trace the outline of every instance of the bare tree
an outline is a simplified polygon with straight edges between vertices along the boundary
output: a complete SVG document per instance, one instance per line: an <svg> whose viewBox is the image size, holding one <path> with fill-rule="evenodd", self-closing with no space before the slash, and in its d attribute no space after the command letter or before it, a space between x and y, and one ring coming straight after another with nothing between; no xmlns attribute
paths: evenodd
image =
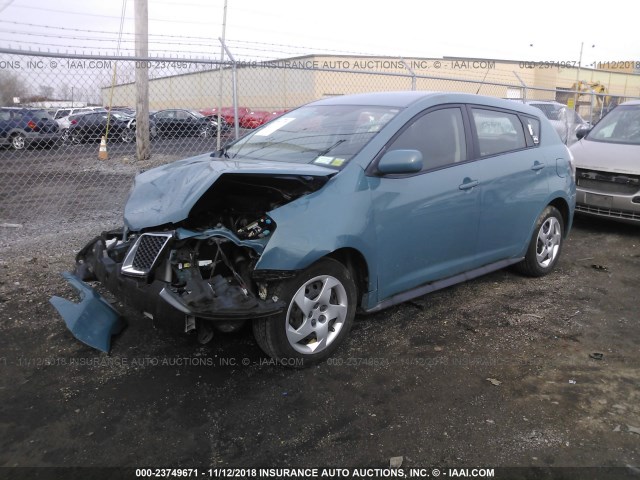
<svg viewBox="0 0 640 480"><path fill-rule="evenodd" d="M58 95L61 101L62 100L69 100L71 97L71 90L68 84L64 83L59 87L58 91Z"/></svg>
<svg viewBox="0 0 640 480"><path fill-rule="evenodd" d="M14 98L20 98L27 95L27 89L22 80L17 73L4 71L0 71L0 106L9 106L14 105Z"/></svg>
<svg viewBox="0 0 640 480"><path fill-rule="evenodd" d="M46 100L51 100L53 96L54 88L50 86L46 85L40 85L39 88L41 97Z"/></svg>

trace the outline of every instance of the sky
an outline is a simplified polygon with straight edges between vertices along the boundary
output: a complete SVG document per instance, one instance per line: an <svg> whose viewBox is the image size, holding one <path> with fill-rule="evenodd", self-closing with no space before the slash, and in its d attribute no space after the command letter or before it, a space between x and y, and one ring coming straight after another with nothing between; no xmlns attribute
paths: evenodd
<svg viewBox="0 0 640 480"><path fill-rule="evenodd" d="M605 2L586 0L574 2L556 0L516 1L472 1L441 0L437 2L398 0L387 2L332 0L309 2L286 0L227 0L225 43L238 60L265 60L317 53L376 55L431 58L454 57L560 62L578 62L583 43L582 66L590 67L597 62L640 61L640 3L616 0ZM117 50L123 4L125 12L120 48L120 54L134 54L134 0L0 0L0 48L25 49L59 52L94 53L113 53ZM219 59L225 0L149 0L149 49L152 56L180 56Z"/></svg>

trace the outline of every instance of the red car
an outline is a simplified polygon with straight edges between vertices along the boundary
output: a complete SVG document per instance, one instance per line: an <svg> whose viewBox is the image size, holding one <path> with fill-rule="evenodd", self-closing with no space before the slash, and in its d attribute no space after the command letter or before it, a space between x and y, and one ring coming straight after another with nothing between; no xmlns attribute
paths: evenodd
<svg viewBox="0 0 640 480"><path fill-rule="evenodd" d="M239 123L242 128L253 129L258 127L285 113L288 110L279 110L275 111L252 111L245 115L240 119Z"/></svg>
<svg viewBox="0 0 640 480"><path fill-rule="evenodd" d="M234 124L235 113L233 107L221 107L220 114L222 118L227 124L232 125ZM244 107L238 107L239 124L244 115L245 115L251 112L250 108ZM209 109L204 109L199 112L206 116L218 115L218 109L214 107L215 108Z"/></svg>
<svg viewBox="0 0 640 480"><path fill-rule="evenodd" d="M252 110L246 107L238 107L239 127L247 129L254 129L287 112L288 110L285 109L272 111L256 110ZM228 125L232 126L234 123L235 113L233 107L223 107L220 112L223 119ZM204 116L217 116L218 110L217 108L199 110Z"/></svg>

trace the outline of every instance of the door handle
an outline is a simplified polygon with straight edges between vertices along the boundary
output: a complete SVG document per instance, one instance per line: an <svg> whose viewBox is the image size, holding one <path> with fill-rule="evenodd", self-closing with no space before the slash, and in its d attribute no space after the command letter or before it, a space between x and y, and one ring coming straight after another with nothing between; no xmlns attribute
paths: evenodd
<svg viewBox="0 0 640 480"><path fill-rule="evenodd" d="M462 190L467 190L471 189L479 184L479 180L472 180L466 177L463 183L459 185L459 189Z"/></svg>
<svg viewBox="0 0 640 480"><path fill-rule="evenodd" d="M538 171L544 168L545 166L545 164L538 161L535 161L532 167L531 166L531 170L536 171Z"/></svg>

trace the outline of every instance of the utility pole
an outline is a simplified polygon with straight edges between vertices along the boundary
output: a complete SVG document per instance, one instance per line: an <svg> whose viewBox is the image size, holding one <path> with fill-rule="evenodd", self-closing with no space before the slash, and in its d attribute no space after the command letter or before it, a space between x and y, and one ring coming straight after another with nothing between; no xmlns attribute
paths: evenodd
<svg viewBox="0 0 640 480"><path fill-rule="evenodd" d="M136 62L135 74L136 96L136 153L138 161L150 159L149 109L148 84L148 75L147 60L149 55L148 48L148 0L134 0L135 24L135 55L140 60Z"/></svg>
<svg viewBox="0 0 640 480"><path fill-rule="evenodd" d="M220 40L221 44L219 71L219 90L218 107L217 124L218 122L216 145L216 149L220 151L221 145L221 138L222 116L221 112L223 91L223 74L224 72L223 65L225 50L226 19L227 13L227 0L225 0L223 13L222 36Z"/></svg>

